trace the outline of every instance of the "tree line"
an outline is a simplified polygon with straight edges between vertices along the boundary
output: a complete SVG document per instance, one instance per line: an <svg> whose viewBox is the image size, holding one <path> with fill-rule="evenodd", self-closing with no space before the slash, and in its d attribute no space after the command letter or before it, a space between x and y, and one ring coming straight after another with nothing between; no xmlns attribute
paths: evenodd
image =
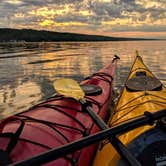
<svg viewBox="0 0 166 166"><path fill-rule="evenodd" d="M96 35L90 35L71 33L64 33L41 30L25 29L15 29L5 28L1 28L0 31L0 42L20 41L31 42L39 42L43 41L47 42L56 41L54 42L63 41L120 41L139 40L146 40L144 39L134 38L130 38L112 37Z"/></svg>

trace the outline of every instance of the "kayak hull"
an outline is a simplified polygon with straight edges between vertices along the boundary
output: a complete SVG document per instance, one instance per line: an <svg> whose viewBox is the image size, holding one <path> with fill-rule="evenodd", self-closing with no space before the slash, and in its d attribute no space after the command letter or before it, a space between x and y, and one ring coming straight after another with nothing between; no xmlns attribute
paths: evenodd
<svg viewBox="0 0 166 166"><path fill-rule="evenodd" d="M23 160L51 149L57 147L61 146L74 141L78 139L97 132L99 129L94 123L93 121L82 107L79 102L73 99L69 98L65 98L59 95L57 95L44 102L39 104L30 109L24 113L20 113L12 117L7 118L0 123L0 150L7 151L8 155L12 162L17 162ZM102 119L106 118L110 103L110 98L112 94L113 77L114 75L116 64L116 58L112 63L87 79L80 83L83 85L94 85L100 87L102 90L101 94L97 94L89 96L85 96L86 101L88 101L94 110ZM57 165L65 166L74 165L84 166L82 165L89 165L91 164L96 145L93 145L68 155L64 155L64 157L51 162L46 164L44 164L48 166Z"/></svg>
<svg viewBox="0 0 166 166"><path fill-rule="evenodd" d="M129 74L123 90L116 105L108 124L112 127L123 123L145 114L150 117L150 114L166 108L166 88L162 84L152 73L145 65L142 60L140 56L137 56ZM156 160L154 156L152 156L148 157L148 152L145 158L143 155L147 147L151 147L150 146L157 141L157 140L151 138L155 138L155 134L154 129L158 133L163 133L158 136L158 142L166 141L166 135L157 128L155 123L150 125L146 125L142 127L139 127L133 130L120 135L118 137L123 144L128 148L132 155L140 161L143 166L148 164L142 160L149 158L154 161ZM98 166L102 164L102 166L108 166L126 165L124 161L113 146L106 140L101 142L96 155L93 165ZM165 150L163 150L162 155L166 154ZM147 137L146 141L144 140L145 136ZM154 134L149 135L149 132ZM138 80L142 80L139 83ZM163 146L166 144L164 142ZM157 151L154 153L158 153ZM142 154L142 158L140 157Z"/></svg>

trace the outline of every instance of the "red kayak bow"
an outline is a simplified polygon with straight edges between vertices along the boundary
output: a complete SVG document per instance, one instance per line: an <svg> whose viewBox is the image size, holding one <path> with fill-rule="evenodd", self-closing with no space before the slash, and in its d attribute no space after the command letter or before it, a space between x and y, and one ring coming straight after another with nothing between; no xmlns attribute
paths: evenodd
<svg viewBox="0 0 166 166"><path fill-rule="evenodd" d="M57 147L59 147L66 144L95 133L100 130L84 109L79 102L71 98L64 97L60 95L55 95L55 96L42 103L35 106L25 112L16 115L8 118L1 121L0 126L0 164L5 165L23 160L51 149ZM82 88L84 89L86 94L85 99L92 109L103 119L105 119L110 105L112 93L113 79L116 67L117 57L115 57L110 65L106 66L98 72L89 77L82 82L81 83ZM64 157L51 162L44 165L51 166L64 166L75 165L84 166L90 165L95 151L96 146L95 144L88 147L78 151L74 152L69 155L64 155Z"/></svg>

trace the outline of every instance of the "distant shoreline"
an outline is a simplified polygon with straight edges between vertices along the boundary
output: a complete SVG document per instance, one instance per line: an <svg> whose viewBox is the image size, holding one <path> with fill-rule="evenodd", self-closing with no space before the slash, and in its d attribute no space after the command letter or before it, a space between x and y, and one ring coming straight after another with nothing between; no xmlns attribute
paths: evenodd
<svg viewBox="0 0 166 166"><path fill-rule="evenodd" d="M16 29L4 28L0 28L0 42L23 42L92 42L111 41L133 41L152 40L162 40L160 39L153 39L137 38L133 38L117 37L113 37L97 35L91 35L72 33L64 33L49 31L42 30L24 29Z"/></svg>

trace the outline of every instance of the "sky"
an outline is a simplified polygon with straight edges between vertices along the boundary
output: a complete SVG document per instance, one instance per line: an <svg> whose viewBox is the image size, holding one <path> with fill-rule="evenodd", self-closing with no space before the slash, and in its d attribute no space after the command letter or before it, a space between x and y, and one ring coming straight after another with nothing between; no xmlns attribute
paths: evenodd
<svg viewBox="0 0 166 166"><path fill-rule="evenodd" d="M91 34L122 37L137 37L158 38L162 38L166 39L166 0L0 0L0 28L16 28L20 29L25 28L29 28L39 30L48 30L60 32L71 32L78 33Z"/></svg>

